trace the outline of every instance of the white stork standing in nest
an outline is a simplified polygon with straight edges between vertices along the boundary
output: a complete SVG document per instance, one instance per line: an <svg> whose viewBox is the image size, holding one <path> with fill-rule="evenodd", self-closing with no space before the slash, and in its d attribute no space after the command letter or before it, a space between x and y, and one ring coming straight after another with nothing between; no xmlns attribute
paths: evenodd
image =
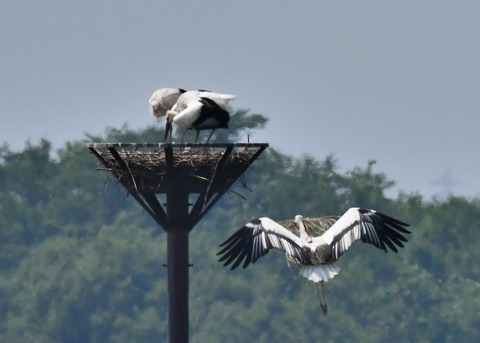
<svg viewBox="0 0 480 343"><path fill-rule="evenodd" d="M340 269L335 263L346 250L357 240L371 244L387 253L387 248L397 253L397 247L403 247L407 239L402 235L411 233L406 228L408 224L371 209L351 208L340 217L336 216L313 218L304 218L300 215L295 216L294 220L276 222L267 217L255 219L246 224L219 246L224 248L216 255L221 255L220 261L224 261L224 266L232 264L231 269L235 269L242 263L244 268L269 252L270 249L278 249L285 253L288 264L297 267L300 275L315 283L323 314L327 316L327 306L322 282L327 282L338 274ZM318 285L320 282L321 292Z"/></svg>
<svg viewBox="0 0 480 343"><path fill-rule="evenodd" d="M150 113L154 116L159 120L161 117L165 116L167 111L171 109L175 104L180 96L182 94L186 92L186 90L179 88L161 88L153 93L149 100L149 105Z"/></svg>
<svg viewBox="0 0 480 343"><path fill-rule="evenodd" d="M228 123L230 119L228 103L235 99L236 95L222 94L202 90L198 91L189 91L180 95L176 103L166 114L167 121L165 131L165 142L170 134L171 141L172 122L186 130L191 129L196 130L196 135L195 142L197 142L200 130L212 129L212 130L206 142L207 144L216 128L228 128Z"/></svg>

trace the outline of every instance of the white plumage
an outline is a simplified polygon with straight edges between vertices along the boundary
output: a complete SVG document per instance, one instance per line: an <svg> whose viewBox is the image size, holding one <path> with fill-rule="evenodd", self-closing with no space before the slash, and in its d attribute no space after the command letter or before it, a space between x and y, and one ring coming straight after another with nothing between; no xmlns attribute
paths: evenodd
<svg viewBox="0 0 480 343"><path fill-rule="evenodd" d="M220 128L228 128L228 123L230 119L229 110L229 102L235 99L235 95L217 93L206 91L188 91L179 96L174 106L166 112L167 121L165 131L165 141L171 132L173 123L185 129L193 129L197 132L195 142L198 141L199 130L213 129L207 140L207 144L215 129Z"/></svg>
<svg viewBox="0 0 480 343"><path fill-rule="evenodd" d="M153 93L149 100L149 108L151 114L159 119L163 116L165 116L167 111L171 109L174 106L181 94L187 92L183 89L179 88L161 88Z"/></svg>
<svg viewBox="0 0 480 343"><path fill-rule="evenodd" d="M372 209L350 208L344 215L315 218L304 218L298 214L294 220L276 222L266 217L255 219L246 224L220 245L223 249L217 254L222 256L219 261L224 261L224 266L232 264L231 270L236 268L243 263L244 268L266 254L271 249L278 249L285 253L289 265L296 267L300 275L311 281L316 283L323 313L327 315L327 308L323 288L323 284L338 274L340 269L334 263L356 240L361 240L387 252L387 247L397 253L397 247L402 247L407 240L402 234L411 233L405 227L409 225ZM318 288L318 282L322 288L322 293Z"/></svg>

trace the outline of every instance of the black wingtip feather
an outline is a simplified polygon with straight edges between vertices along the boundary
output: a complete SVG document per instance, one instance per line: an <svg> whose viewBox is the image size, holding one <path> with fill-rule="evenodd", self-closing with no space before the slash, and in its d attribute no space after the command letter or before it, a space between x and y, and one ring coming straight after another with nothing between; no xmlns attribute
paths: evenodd
<svg viewBox="0 0 480 343"><path fill-rule="evenodd" d="M243 262L242 268L245 268L249 265L257 260L259 256L263 256L267 251L254 251L253 247L254 241L254 237L252 234L252 228L249 223L238 230L222 243L219 247L224 247L216 254L221 256L218 261L220 262L224 262L223 266L227 266L231 264L231 270L237 269ZM252 223L257 224L256 219Z"/></svg>
<svg viewBox="0 0 480 343"><path fill-rule="evenodd" d="M401 234L411 234L411 232L404 227L409 227L409 224L379 212L375 212L371 219L374 221L375 225L379 227L382 234L381 241L385 243L391 251L397 253L399 247L403 249L404 245L403 242L408 242L408 239ZM382 250L387 251L386 247L384 245Z"/></svg>

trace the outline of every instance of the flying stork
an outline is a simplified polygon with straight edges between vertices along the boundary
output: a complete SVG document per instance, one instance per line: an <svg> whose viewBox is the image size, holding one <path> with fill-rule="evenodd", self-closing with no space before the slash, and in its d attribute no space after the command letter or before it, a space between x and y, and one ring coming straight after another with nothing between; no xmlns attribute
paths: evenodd
<svg viewBox="0 0 480 343"><path fill-rule="evenodd" d="M186 92L186 90L179 88L161 88L153 93L149 100L149 105L150 113L154 116L160 119L160 117L165 116L167 111L173 107L177 101L180 95Z"/></svg>
<svg viewBox="0 0 480 343"><path fill-rule="evenodd" d="M355 241L360 240L387 252L388 248L394 252L408 240L402 235L411 233L406 228L408 224L379 212L371 209L357 208L350 208L341 216L333 216L314 218L304 218L300 215L295 216L294 220L288 220L277 222L267 217L262 217L248 222L220 245L223 249L216 255L221 255L220 262L224 261L224 267L232 264L231 269L235 269L242 263L244 268L269 252L270 249L278 249L285 253L288 264L297 268L300 275L315 283L323 314L327 316L327 307L323 284L333 278L339 273L340 269L335 263ZM321 285L321 293L318 285Z"/></svg>
<svg viewBox="0 0 480 343"><path fill-rule="evenodd" d="M165 142L170 134L171 141L172 122L185 129L194 129L196 132L195 142L197 142L200 130L212 129L212 130L206 142L207 144L216 128L228 128L228 123L230 119L228 103L235 99L236 95L222 94L200 90L198 91L187 91L179 96L176 103L171 109L166 112L167 121L165 131Z"/></svg>

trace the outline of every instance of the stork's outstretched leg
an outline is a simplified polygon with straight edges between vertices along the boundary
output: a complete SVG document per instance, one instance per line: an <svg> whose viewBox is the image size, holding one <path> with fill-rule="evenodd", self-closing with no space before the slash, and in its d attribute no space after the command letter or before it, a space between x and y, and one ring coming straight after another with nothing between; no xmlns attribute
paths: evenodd
<svg viewBox="0 0 480 343"><path fill-rule="evenodd" d="M188 129L185 129L181 139L181 143L185 142L184 141L184 138L186 134L187 130Z"/></svg>
<svg viewBox="0 0 480 343"><path fill-rule="evenodd" d="M327 310L327 306L325 294L324 292L323 281L320 281L321 292L319 288L319 283L316 283L317 293L320 301L320 305L324 316L327 316L328 312Z"/></svg>
<svg viewBox="0 0 480 343"><path fill-rule="evenodd" d="M205 144L208 144L209 141L215 131L215 129L211 129L213 130L211 131L209 136Z"/></svg>
<svg viewBox="0 0 480 343"><path fill-rule="evenodd" d="M196 143L197 143L200 131L198 130L196 130L195 144Z"/></svg>

